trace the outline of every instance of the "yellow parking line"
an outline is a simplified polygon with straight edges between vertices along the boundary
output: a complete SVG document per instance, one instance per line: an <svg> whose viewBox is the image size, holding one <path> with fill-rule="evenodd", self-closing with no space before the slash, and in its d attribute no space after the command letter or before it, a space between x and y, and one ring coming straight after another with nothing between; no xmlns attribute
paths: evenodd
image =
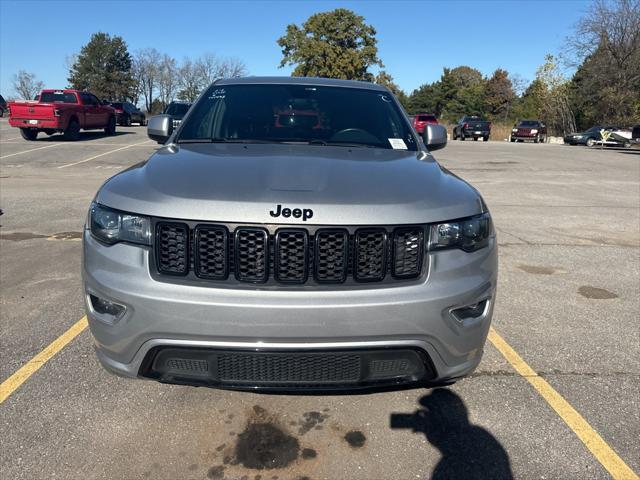
<svg viewBox="0 0 640 480"><path fill-rule="evenodd" d="M6 155L0 156L0 159L6 158L18 155L35 151L43 149L55 147L61 145L59 144L51 144L53 145L48 145L41 147L40 147L19 152Z"/></svg>
<svg viewBox="0 0 640 480"><path fill-rule="evenodd" d="M536 373L519 355L492 327L488 337L491 342L518 373L527 380L555 411L591 452L614 479L623 479L638 480L638 476L616 453L605 441L575 409L545 380Z"/></svg>
<svg viewBox="0 0 640 480"><path fill-rule="evenodd" d="M87 328L87 319L85 315L83 318L78 321L64 333L14 373L7 379L0 384L0 405L16 390L37 371L47 362L83 331Z"/></svg>

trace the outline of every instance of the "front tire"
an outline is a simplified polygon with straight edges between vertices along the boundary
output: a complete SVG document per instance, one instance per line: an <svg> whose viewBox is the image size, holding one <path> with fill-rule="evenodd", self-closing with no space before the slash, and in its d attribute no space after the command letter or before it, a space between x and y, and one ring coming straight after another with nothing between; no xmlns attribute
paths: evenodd
<svg viewBox="0 0 640 480"><path fill-rule="evenodd" d="M458 138L457 134L456 133L455 129L454 128L452 135L453 140L457 140Z"/></svg>
<svg viewBox="0 0 640 480"><path fill-rule="evenodd" d="M105 134L106 134L110 136L115 135L116 131L116 118L114 117L110 117L107 127L106 126L104 130ZM129 125L130 123L130 117L129 119Z"/></svg>
<svg viewBox="0 0 640 480"><path fill-rule="evenodd" d="M63 134L65 139L69 141L74 141L78 140L80 131L80 126L77 120L71 120Z"/></svg>
<svg viewBox="0 0 640 480"><path fill-rule="evenodd" d="M144 116L142 116L139 124L141 125L139 126L146 126L146 117Z"/></svg>
<svg viewBox="0 0 640 480"><path fill-rule="evenodd" d="M478 137L473 137L473 141L478 141Z"/></svg>
<svg viewBox="0 0 640 480"><path fill-rule="evenodd" d="M483 139L484 142L488 142L489 140L489 136L484 136Z"/></svg>
<svg viewBox="0 0 640 480"><path fill-rule="evenodd" d="M591 147L593 147L595 143L595 140L592 138L588 138L586 142L586 146Z"/></svg>
<svg viewBox="0 0 640 480"><path fill-rule="evenodd" d="M25 140L30 141L34 141L37 139L38 131L33 129L21 128L20 131L21 135Z"/></svg>

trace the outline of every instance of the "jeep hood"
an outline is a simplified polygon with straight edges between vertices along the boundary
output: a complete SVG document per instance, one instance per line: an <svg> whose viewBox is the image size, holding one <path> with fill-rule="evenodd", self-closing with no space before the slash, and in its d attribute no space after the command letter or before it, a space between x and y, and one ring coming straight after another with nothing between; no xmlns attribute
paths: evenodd
<svg viewBox="0 0 640 480"><path fill-rule="evenodd" d="M96 202L120 210L158 217L233 223L248 223L336 225L371 225L427 223L475 215L482 211L482 202L478 193L465 182L441 167L430 155L412 151L308 145L247 144L193 144L167 146L160 149L147 161L129 168L107 181L96 196ZM272 217L269 212L278 206L285 208L313 209L313 217L305 222L300 218Z"/></svg>

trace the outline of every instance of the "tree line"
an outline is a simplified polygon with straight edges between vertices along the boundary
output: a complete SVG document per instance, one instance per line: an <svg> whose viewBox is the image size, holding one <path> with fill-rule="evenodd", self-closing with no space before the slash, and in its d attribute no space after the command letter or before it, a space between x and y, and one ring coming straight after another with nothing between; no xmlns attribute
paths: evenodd
<svg viewBox="0 0 640 480"><path fill-rule="evenodd" d="M368 81L388 86L409 113L433 113L446 122L453 122L463 115L480 114L495 122L510 123L523 118L544 120L555 134L563 134L596 124L630 125L640 121L640 0L594 0L578 23L559 55L547 55L530 82L499 67L487 78L478 70L466 65L444 69L438 81L426 83L409 93L400 89L378 55L376 31L363 17L350 10L342 8L314 14L300 25L290 24L277 42L282 52L280 67L293 66L293 76L313 76ZM241 59L208 53L194 59L188 57L178 60L153 48L142 49L130 54L123 38L98 31L70 62L68 82L73 88L90 90L100 97L116 101L128 100L136 104L143 103L147 111L156 113L174 99L193 101L201 91L217 79L247 75L247 68ZM14 77L14 89L25 98L31 98L40 85L33 74L22 71ZM567 64L574 72L570 77L565 74Z"/></svg>

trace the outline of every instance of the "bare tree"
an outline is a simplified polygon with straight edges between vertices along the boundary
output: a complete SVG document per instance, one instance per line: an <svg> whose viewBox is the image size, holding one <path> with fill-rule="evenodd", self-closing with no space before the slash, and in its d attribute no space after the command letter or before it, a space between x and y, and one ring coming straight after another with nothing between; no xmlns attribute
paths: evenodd
<svg viewBox="0 0 640 480"><path fill-rule="evenodd" d="M17 95L21 97L22 99L31 100L43 89L44 85L42 81L37 80L35 74L21 70L13 76L13 87Z"/></svg>
<svg viewBox="0 0 640 480"><path fill-rule="evenodd" d="M177 97L181 100L190 102L194 102L198 96L201 90L201 83L198 69L198 65L189 58L185 57L179 70L180 90L177 94Z"/></svg>
<svg viewBox="0 0 640 480"><path fill-rule="evenodd" d="M245 64L241 60L234 57L223 58L211 53L206 53L196 60L196 67L200 80L200 86L202 90L207 87L215 81L221 78L234 78L246 75L247 71Z"/></svg>
<svg viewBox="0 0 640 480"><path fill-rule="evenodd" d="M538 68L536 75L536 79L539 83L539 97L541 101L542 116L546 119L547 123L554 132L564 135L568 133L576 131L576 125L575 116L570 104L569 96L570 82L562 73L559 66L556 58L552 55L546 55L544 64Z"/></svg>
<svg viewBox="0 0 640 480"><path fill-rule="evenodd" d="M158 97L164 108L173 100L177 92L180 82L178 74L178 69L176 60L168 55L164 54L158 66L158 76L157 80L158 92Z"/></svg>
<svg viewBox="0 0 640 480"><path fill-rule="evenodd" d="M134 61L136 66L139 81L140 89L145 100L146 111L151 112L154 104L154 96L157 90L158 86L159 73L162 56L155 48L147 48L136 52Z"/></svg>
<svg viewBox="0 0 640 480"><path fill-rule="evenodd" d="M578 66L574 80L577 91L575 97L583 118L590 122L622 123L630 123L637 120L640 110L640 0L594 0L590 7L578 23L574 33L568 40L569 51L573 54L572 66Z"/></svg>

